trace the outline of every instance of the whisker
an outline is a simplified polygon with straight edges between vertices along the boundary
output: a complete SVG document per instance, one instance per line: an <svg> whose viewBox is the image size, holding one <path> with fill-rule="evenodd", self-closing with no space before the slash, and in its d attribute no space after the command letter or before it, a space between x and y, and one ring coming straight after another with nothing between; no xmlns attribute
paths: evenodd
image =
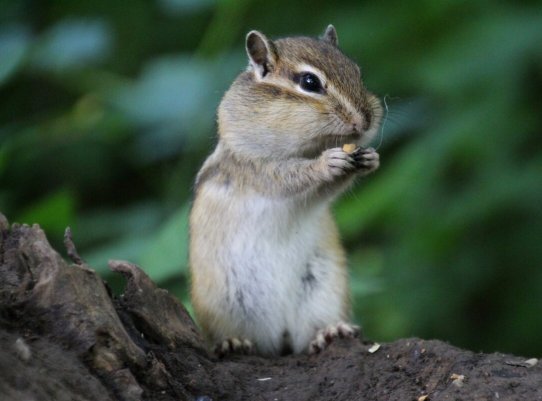
<svg viewBox="0 0 542 401"><path fill-rule="evenodd" d="M384 109L385 107L385 112L383 120L380 131L380 139L378 144L374 150L378 150L381 146L383 142L384 130L386 123L388 119L389 111L388 105L386 99L388 96L387 94L383 97Z"/></svg>

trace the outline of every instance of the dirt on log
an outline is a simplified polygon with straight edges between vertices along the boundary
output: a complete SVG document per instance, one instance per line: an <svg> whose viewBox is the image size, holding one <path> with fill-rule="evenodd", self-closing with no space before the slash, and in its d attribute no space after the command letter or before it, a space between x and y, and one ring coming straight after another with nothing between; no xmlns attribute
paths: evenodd
<svg viewBox="0 0 542 401"><path fill-rule="evenodd" d="M120 297L113 296L104 281L79 257L67 231L66 246L72 264L65 261L49 244L40 226L12 225L0 213L0 400L20 401L41 400L195 400L199 401L268 400L419 400L542 400L542 367L536 360L501 354L479 354L459 349L442 342L417 339L405 339L382 345L376 350L372 342L349 339L336 340L326 350L316 355L295 355L271 358L248 355L235 355L220 359L209 354L196 326L181 303L164 290L158 288L140 268L127 262L111 261L110 268L126 277L126 289Z"/></svg>

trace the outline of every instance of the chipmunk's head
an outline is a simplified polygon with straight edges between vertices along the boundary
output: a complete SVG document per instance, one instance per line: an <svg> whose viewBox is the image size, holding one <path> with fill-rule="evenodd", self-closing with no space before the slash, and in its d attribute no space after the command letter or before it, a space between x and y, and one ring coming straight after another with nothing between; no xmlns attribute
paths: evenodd
<svg viewBox="0 0 542 401"><path fill-rule="evenodd" d="M219 109L219 130L221 138L235 151L246 152L253 155L276 158L298 156L315 156L324 149L354 142L367 143L377 132L382 113L379 100L364 88L359 67L339 50L337 32L330 24L321 38L295 37L272 41L258 31L249 32L246 39L246 49L249 60L248 70L239 76L224 97Z"/></svg>

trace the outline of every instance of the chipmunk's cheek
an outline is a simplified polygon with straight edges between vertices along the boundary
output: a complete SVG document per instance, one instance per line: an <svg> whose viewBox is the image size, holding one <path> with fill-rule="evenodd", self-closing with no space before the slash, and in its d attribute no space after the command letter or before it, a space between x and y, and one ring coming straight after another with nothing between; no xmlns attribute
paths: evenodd
<svg viewBox="0 0 542 401"><path fill-rule="evenodd" d="M304 114L304 121L309 122L310 120L311 129L318 129L319 132L321 127L326 125L333 113L333 110L319 102L310 101L306 101L302 110ZM298 110L300 105L297 105Z"/></svg>
<svg viewBox="0 0 542 401"><path fill-rule="evenodd" d="M362 125L363 131L367 131L370 129L373 122L373 115L371 110L363 110L362 114L363 116L363 120Z"/></svg>
<svg viewBox="0 0 542 401"><path fill-rule="evenodd" d="M348 124L349 120L351 120L352 115L348 111L341 103L336 103L333 108L333 110L336 116L346 124Z"/></svg>
<svg viewBox="0 0 542 401"><path fill-rule="evenodd" d="M303 109L305 113L313 119L317 121L322 121L328 115L330 110L326 106L321 104L322 103L314 102L311 98L311 101L305 102Z"/></svg>

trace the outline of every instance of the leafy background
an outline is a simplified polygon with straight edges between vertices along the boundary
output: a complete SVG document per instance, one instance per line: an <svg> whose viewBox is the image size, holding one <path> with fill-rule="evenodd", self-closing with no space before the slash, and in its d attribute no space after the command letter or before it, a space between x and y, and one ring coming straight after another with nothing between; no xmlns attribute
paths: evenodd
<svg viewBox="0 0 542 401"><path fill-rule="evenodd" d="M478 351L514 352L527 356L542 355L542 37L542 6L538 1L345 1L133 0L128 3L100 0L82 2L53 0L3 1L0 7L0 209L12 221L41 224L58 250L62 248L63 228L71 226L81 255L120 290L122 285L108 273L106 263L109 258L127 259L142 265L151 277L187 303L187 219L194 176L215 142L215 110L230 82L247 65L242 43L247 30L258 28L273 38L291 34L319 35L330 21L336 25L342 49L362 65L367 86L385 99L388 111L380 138L381 170L352 189L334 208L349 252L356 320L363 325L367 337L381 341L410 336L441 339Z"/></svg>

